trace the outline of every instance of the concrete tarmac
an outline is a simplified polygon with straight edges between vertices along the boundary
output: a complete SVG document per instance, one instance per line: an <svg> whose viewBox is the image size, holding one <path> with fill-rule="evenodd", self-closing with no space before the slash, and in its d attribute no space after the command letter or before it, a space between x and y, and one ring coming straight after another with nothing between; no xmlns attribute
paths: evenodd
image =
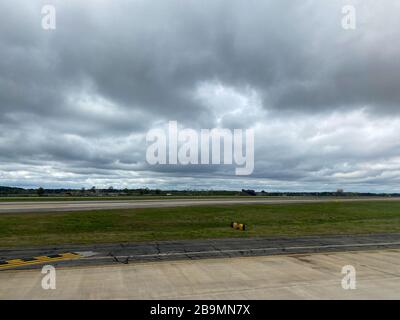
<svg viewBox="0 0 400 320"><path fill-rule="evenodd" d="M279 204L302 203L346 202L365 201L400 201L400 197L398 198L366 197L368 198L317 198L313 199L308 198L304 199L294 198L281 199L255 198L239 198L207 199L176 199L154 200L130 200L122 201L118 200L88 201L42 201L0 202L0 214L2 213L57 212L70 211L93 210L119 209L138 208L150 208L173 207L209 205L223 205L246 204Z"/></svg>
<svg viewBox="0 0 400 320"><path fill-rule="evenodd" d="M245 257L136 263L127 265L63 268L56 268L56 290L44 290L41 286L43 275L40 270L18 271L6 271L0 273L0 299L244 299L400 299L400 249L387 249L387 250L287 255L256 257ZM342 288L342 268L347 265L355 266L356 273L356 290L346 290Z"/></svg>

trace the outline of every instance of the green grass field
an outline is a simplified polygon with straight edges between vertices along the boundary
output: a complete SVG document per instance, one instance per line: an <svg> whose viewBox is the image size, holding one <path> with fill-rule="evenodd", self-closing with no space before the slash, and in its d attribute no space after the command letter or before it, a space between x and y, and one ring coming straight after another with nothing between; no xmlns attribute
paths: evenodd
<svg viewBox="0 0 400 320"><path fill-rule="evenodd" d="M264 205L205 206L192 207L132 209L54 213L0 214L0 247L31 246L65 244L76 244L181 239L196 239L230 237L287 236L319 235L328 234L346 234L400 232L400 202L341 202L304 204ZM233 221L242 222L248 225L248 231L243 232L231 229L229 224Z"/></svg>

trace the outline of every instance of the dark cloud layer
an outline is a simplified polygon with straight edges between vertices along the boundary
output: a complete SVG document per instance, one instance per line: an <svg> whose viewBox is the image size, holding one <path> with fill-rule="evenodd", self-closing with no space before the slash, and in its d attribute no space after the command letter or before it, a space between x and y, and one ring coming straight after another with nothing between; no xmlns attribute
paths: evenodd
<svg viewBox="0 0 400 320"><path fill-rule="evenodd" d="M319 190L343 187L353 190L400 191L398 185L400 166L398 130L400 119L400 45L399 4L395 0L378 1L266 1L128 0L108 1L7 1L1 1L0 41L0 184L28 186L43 184L47 186L149 186L187 188L240 188L244 185L276 190ZM145 163L146 131L175 119L183 126L196 129L220 126L230 128L254 128L256 135L255 170L250 177L234 177L232 167L182 166L151 167ZM52 3L57 11L57 28L53 32L41 29L41 6ZM355 5L357 16L357 30L344 30L341 26L342 6L349 3Z"/></svg>

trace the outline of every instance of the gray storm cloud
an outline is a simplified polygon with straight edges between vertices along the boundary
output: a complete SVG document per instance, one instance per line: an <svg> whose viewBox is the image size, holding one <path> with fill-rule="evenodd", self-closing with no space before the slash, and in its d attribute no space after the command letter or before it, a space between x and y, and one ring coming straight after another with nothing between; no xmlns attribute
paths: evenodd
<svg viewBox="0 0 400 320"><path fill-rule="evenodd" d="M5 0L0 3L0 141L0 185L89 187L93 185L123 187L200 188L237 189L246 186L268 190L334 190L338 187L358 191L399 191L400 153L399 129L400 115L400 29L398 1L269 1L265 0L235 1L128 0L110 1L39 1ZM177 120L182 126L195 129L221 127L255 130L255 169L250 177L235 177L231 168L210 166L148 166L145 161L146 146L145 137L148 130L164 125L171 120ZM54 4L57 15L57 30L47 31L41 28L41 9L44 4ZM345 30L341 27L342 5L354 4L357 15L357 29Z"/></svg>

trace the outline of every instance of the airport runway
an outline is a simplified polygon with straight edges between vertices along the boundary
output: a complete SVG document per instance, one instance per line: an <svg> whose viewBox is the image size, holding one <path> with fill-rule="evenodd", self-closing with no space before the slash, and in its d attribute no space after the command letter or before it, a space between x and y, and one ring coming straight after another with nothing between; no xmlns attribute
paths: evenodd
<svg viewBox="0 0 400 320"><path fill-rule="evenodd" d="M50 212L74 211L91 210L121 209L136 208L150 208L173 207L209 205L222 205L245 204L276 204L299 203L312 203L335 202L374 201L400 201L400 198L374 198L363 198L341 199L330 198L302 199L290 199L242 198L206 199L176 199L154 200L131 200L123 201L119 200L99 201L54 201L8 202L0 202L0 213Z"/></svg>
<svg viewBox="0 0 400 320"><path fill-rule="evenodd" d="M124 265L66 268L56 268L56 290L44 290L41 285L44 275L38 270L0 272L0 299L179 299L235 299L239 300L254 299L400 299L400 250L389 249L385 250L272 256L173 261L138 263ZM355 267L355 289L347 290L342 287L343 277L342 268L348 265Z"/></svg>

